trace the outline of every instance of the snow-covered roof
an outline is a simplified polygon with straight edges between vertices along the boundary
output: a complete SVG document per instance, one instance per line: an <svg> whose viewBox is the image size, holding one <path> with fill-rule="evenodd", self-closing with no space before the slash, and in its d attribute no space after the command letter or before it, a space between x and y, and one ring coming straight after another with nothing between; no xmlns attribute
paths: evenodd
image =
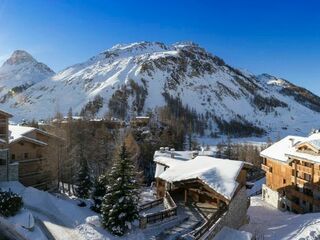
<svg viewBox="0 0 320 240"><path fill-rule="evenodd" d="M158 163L162 165L169 166L167 167L172 167L180 164L187 160L188 159L182 160L181 160L169 157L163 156L159 156L154 159L154 162Z"/></svg>
<svg viewBox="0 0 320 240"><path fill-rule="evenodd" d="M252 238L252 234L248 232L242 231L241 231L227 227L223 227L221 231L212 239L215 240L251 240Z"/></svg>
<svg viewBox="0 0 320 240"><path fill-rule="evenodd" d="M8 116L10 118L14 116L9 113L2 110L0 110L0 114L2 114Z"/></svg>
<svg viewBox="0 0 320 240"><path fill-rule="evenodd" d="M44 142L40 141L36 139L25 136L27 134L33 131L39 131L44 132L42 131L32 127L23 126L13 125L9 125L9 143L18 142L16 141L24 140L35 143L35 144L44 145L48 145Z"/></svg>
<svg viewBox="0 0 320 240"><path fill-rule="evenodd" d="M302 152L298 151L298 147L303 144L307 143L320 150L320 134L318 133L314 133L316 134L313 134L308 137L292 136L288 136L277 142L261 152L260 154L262 157L269 158L283 162L285 162L289 161L289 157L296 157L307 160L316 162L320 162L320 155L309 154L305 152Z"/></svg>
<svg viewBox="0 0 320 240"><path fill-rule="evenodd" d="M182 181L199 179L209 187L226 198L230 200L233 196L239 184L236 180L243 166L243 162L233 160L221 159L205 156L197 156L196 158L189 160L185 161L177 160L166 158L155 159L156 162L159 161L167 160L166 164L170 167L158 176L159 178L172 183Z"/></svg>
<svg viewBox="0 0 320 240"><path fill-rule="evenodd" d="M172 152L174 155L174 159L179 160L188 160L192 159L193 153L193 151L172 151L164 150L162 151L155 151L154 158L155 159L159 157L164 157L171 158L171 157Z"/></svg>
<svg viewBox="0 0 320 240"><path fill-rule="evenodd" d="M275 143L266 149L261 152L260 154L262 157L269 158L280 161L285 162L287 162L288 158L286 155L290 149L294 148L292 145L292 141L295 143L300 143L306 139L304 137L294 136L288 136Z"/></svg>

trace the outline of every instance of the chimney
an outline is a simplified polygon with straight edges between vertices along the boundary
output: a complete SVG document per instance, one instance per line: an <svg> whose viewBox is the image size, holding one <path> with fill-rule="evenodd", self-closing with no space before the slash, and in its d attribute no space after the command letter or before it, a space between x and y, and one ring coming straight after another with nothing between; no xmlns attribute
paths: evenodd
<svg viewBox="0 0 320 240"><path fill-rule="evenodd" d="M295 142L294 138L290 138L289 140L291 141L291 147L293 147L295 143L294 140Z"/></svg>
<svg viewBox="0 0 320 240"><path fill-rule="evenodd" d="M175 149L173 148L170 149L171 154L171 158L174 158L175 153Z"/></svg>
<svg viewBox="0 0 320 240"><path fill-rule="evenodd" d="M160 152L163 153L164 151L164 147L160 147Z"/></svg>
<svg viewBox="0 0 320 240"><path fill-rule="evenodd" d="M169 147L165 147L165 151L169 151L171 149Z"/></svg>

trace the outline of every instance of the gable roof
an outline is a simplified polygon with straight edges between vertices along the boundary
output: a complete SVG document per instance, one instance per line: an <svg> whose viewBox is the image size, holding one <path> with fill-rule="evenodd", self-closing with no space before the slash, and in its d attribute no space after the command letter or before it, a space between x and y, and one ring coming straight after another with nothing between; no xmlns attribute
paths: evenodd
<svg viewBox="0 0 320 240"><path fill-rule="evenodd" d="M6 116L10 118L14 116L9 113L2 110L0 110L0 114L6 115Z"/></svg>
<svg viewBox="0 0 320 240"><path fill-rule="evenodd" d="M35 128L31 127L12 125L9 125L9 143L11 143L18 142L23 140L34 143L35 144L44 146L48 144L46 143L38 140L34 138L32 138L25 136L27 134L33 131L39 131Z"/></svg>
<svg viewBox="0 0 320 240"><path fill-rule="evenodd" d="M244 164L242 161L229 160L225 159L221 159L205 156L198 156L195 158L190 160L184 161L176 160L168 158L168 159L163 158L159 161L170 160L165 164L169 165L169 168L159 175L159 178L171 183L183 181L188 180L200 180L210 188L230 201L239 185L239 184L236 180ZM160 160L155 159L156 163Z"/></svg>
<svg viewBox="0 0 320 240"><path fill-rule="evenodd" d="M283 162L288 162L290 161L289 157L296 157L304 160L316 162L320 163L320 155L315 154L311 154L304 152L299 151L298 148L304 145L310 145L314 148L320 150L320 135L318 132L307 137L293 136L288 136L277 142L261 152L260 156Z"/></svg>

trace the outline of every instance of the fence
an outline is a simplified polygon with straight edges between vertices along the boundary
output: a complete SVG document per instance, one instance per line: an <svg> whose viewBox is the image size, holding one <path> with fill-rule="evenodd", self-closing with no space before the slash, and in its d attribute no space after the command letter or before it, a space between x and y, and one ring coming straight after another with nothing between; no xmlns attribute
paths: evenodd
<svg viewBox="0 0 320 240"><path fill-rule="evenodd" d="M145 228L147 224L151 224L162 221L165 219L170 218L177 215L177 206L168 192L166 192L164 198L158 199L149 203L144 204L139 207L139 211L144 210L152 208L154 206L158 205L162 203L166 203L164 204L166 208L166 209L159 212L147 214L142 216L140 216L140 228Z"/></svg>
<svg viewBox="0 0 320 240"><path fill-rule="evenodd" d="M159 198L159 199L149 202L146 203L139 206L139 211L151 209L152 208L163 203L163 198Z"/></svg>
<svg viewBox="0 0 320 240"><path fill-rule="evenodd" d="M207 220L205 224L204 224L198 229L192 232L191 235L193 239L200 239L218 220L228 209L227 206L226 206L219 208L216 213Z"/></svg>

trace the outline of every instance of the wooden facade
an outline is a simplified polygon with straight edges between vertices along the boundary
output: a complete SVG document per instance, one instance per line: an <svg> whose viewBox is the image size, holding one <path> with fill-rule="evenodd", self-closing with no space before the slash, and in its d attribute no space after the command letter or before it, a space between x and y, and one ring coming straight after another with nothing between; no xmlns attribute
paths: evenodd
<svg viewBox="0 0 320 240"><path fill-rule="evenodd" d="M190 203L206 203L218 208L221 206L230 204L228 203L231 201L215 191L199 179L194 179L176 182L174 183L169 183L159 178L156 178L157 197L160 198L164 196L166 191L169 191L172 196L175 196L175 198L179 198L185 202L185 204ZM235 192L235 196L239 190L246 184L246 170L244 167L240 172L237 178L237 182L239 183L238 187Z"/></svg>
<svg viewBox="0 0 320 240"><path fill-rule="evenodd" d="M16 141L14 141L9 144L9 148L11 160L11 162L19 162L19 181L26 186L31 186L36 187L41 189L45 189L49 188L53 180L57 179L58 169L59 155L59 151L56 147L60 144L62 149L62 140L43 131L35 129L23 135L26 137L22 137Z"/></svg>
<svg viewBox="0 0 320 240"><path fill-rule="evenodd" d="M287 209L297 213L320 212L320 163L311 160L313 156L320 156L319 150L307 143L304 143L297 146L296 149L297 154L288 155L288 162L282 162L274 159L264 158L262 168L266 173L266 186L273 190L279 192L280 196L284 196L289 203ZM305 157L301 157L298 153L302 153ZM308 159L308 155L310 155L310 159Z"/></svg>

